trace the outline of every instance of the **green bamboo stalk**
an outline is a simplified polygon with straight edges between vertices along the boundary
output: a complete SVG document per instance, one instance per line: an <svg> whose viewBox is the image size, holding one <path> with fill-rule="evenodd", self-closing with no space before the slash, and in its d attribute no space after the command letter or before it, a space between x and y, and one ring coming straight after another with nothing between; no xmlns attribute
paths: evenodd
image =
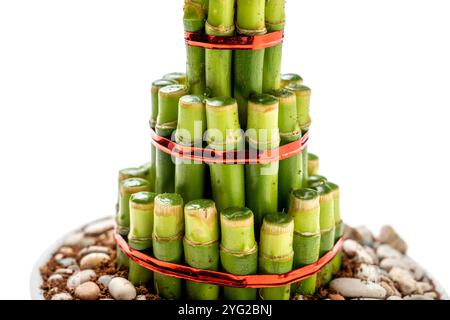
<svg viewBox="0 0 450 320"><path fill-rule="evenodd" d="M264 52L264 48L259 50L239 50L235 51L234 69L234 94L239 106L239 117L242 128L247 128L247 116L248 100L251 94L263 92ZM237 0L237 19L236 23L237 31L240 35L250 36L263 35L267 32L265 25L265 0Z"/></svg>
<svg viewBox="0 0 450 320"><path fill-rule="evenodd" d="M219 268L219 221L215 203L211 200L196 200L188 203L185 208L185 226L184 249L186 262L189 266L200 269L217 271ZM190 300L218 300L220 286L209 284L199 283L191 281L186 281L187 297Z"/></svg>
<svg viewBox="0 0 450 320"><path fill-rule="evenodd" d="M309 188L313 188L320 185L324 184L328 182L327 178L321 175L312 175L314 176L309 176L308 179L307 184Z"/></svg>
<svg viewBox="0 0 450 320"><path fill-rule="evenodd" d="M232 50L213 50L207 49L205 54L206 70L206 85L209 96L213 97L224 96L231 96L232 93L231 88ZM233 36L235 31L234 18L234 8L235 0L209 0L209 7L208 16L205 28L206 34L217 36Z"/></svg>
<svg viewBox="0 0 450 320"><path fill-rule="evenodd" d="M222 268L225 272L238 275L251 275L257 273L258 255L258 248L255 240L254 227L254 214L247 208L232 207L225 210L220 214L221 226L221 237L220 256ZM256 300L258 290L250 288L240 288L224 287L224 300Z"/></svg>
<svg viewBox="0 0 450 320"><path fill-rule="evenodd" d="M291 85L287 87L287 88L295 93L297 98L297 109L299 124L303 134L305 134L309 131L309 127L311 123L310 112L310 104L311 90L307 87L303 85ZM303 159L302 163L303 167L303 187L307 187L308 175L308 148L305 148L302 154Z"/></svg>
<svg viewBox="0 0 450 320"><path fill-rule="evenodd" d="M169 73L163 76L163 79L175 81L178 84L182 85L186 85L187 83L187 76L185 73L179 72L171 72L173 73Z"/></svg>
<svg viewBox="0 0 450 320"><path fill-rule="evenodd" d="M119 182L119 192L118 211L116 219L117 228L117 232L125 238L127 237L130 230L130 218L129 201L132 194L137 192L150 191L150 184L148 181L141 178L128 178ZM129 266L129 259L117 245L116 263L119 269L127 269ZM119 180L125 178L134 170L128 169L124 169L119 172ZM139 170L136 172L143 172Z"/></svg>
<svg viewBox="0 0 450 320"><path fill-rule="evenodd" d="M303 183L302 164L302 153L280 161L279 169L278 190L278 208L280 212L287 212L290 199L290 193L294 190L300 189ZM301 131L298 122L296 104L296 97L291 91L284 89L274 91L271 93L279 99L279 115L278 124L280 132L281 145L285 145L295 141L301 138Z"/></svg>
<svg viewBox="0 0 450 320"><path fill-rule="evenodd" d="M187 69L186 73L187 77L187 85L191 94L201 95L204 94L206 85L205 80L205 49L192 46L186 46L187 60ZM184 11L184 28L186 32L203 32L205 25L206 14L204 4L205 6L205 0L185 0Z"/></svg>
<svg viewBox="0 0 450 320"><path fill-rule="evenodd" d="M183 259L183 241L182 241L184 229L183 200L180 195L167 193L158 195L154 201L154 212L153 245L153 252L155 257L159 260L174 263L181 263ZM157 294L166 299L173 300L180 300L182 293L182 280L158 273L154 273L154 285Z"/></svg>
<svg viewBox="0 0 450 320"><path fill-rule="evenodd" d="M266 49L264 57L263 80L263 92L280 89L281 64L282 56L282 44ZM285 29L285 0L266 0L265 17L265 21L267 32L274 32Z"/></svg>
<svg viewBox="0 0 450 320"><path fill-rule="evenodd" d="M137 168L126 168L119 171L118 178L118 198L116 208L116 220L117 222L119 212L120 192L120 186L121 182L127 179L132 178L143 178L147 180L145 171L141 167ZM129 259L123 252L117 244L116 249L116 263L119 268L128 268L129 264ZM121 235L126 237L126 230L123 230Z"/></svg>
<svg viewBox="0 0 450 320"><path fill-rule="evenodd" d="M128 236L128 241L131 248L144 252L151 253L152 243L153 222L154 200L157 194L150 192L141 192L135 193L130 197L130 232ZM128 278L131 283L136 286L150 284L153 279L153 272L141 266L134 261L130 261Z"/></svg>
<svg viewBox="0 0 450 320"><path fill-rule="evenodd" d="M157 122L157 118L159 110L159 90L163 87L176 84L176 81L172 80L160 79L152 82L151 93L151 110L150 127L155 130ZM148 178L150 183L155 187L156 167L156 149L152 143L151 148L151 173Z"/></svg>
<svg viewBox="0 0 450 320"><path fill-rule="evenodd" d="M303 84L303 80L301 76L297 74L293 73L290 73L286 74L282 74L281 77L281 82L280 84L281 88L286 88L290 86L299 86Z"/></svg>
<svg viewBox="0 0 450 320"><path fill-rule="evenodd" d="M328 185L332 188L334 196L334 208L335 230L335 243L343 236L344 230L344 225L343 221L341 217L340 208L340 190L339 186L333 183L329 182L328 181ZM341 270L342 262L342 249L332 261L333 269L333 273L337 273Z"/></svg>
<svg viewBox="0 0 450 320"><path fill-rule="evenodd" d="M239 126L238 115L238 107L235 99L231 98L215 98L206 100L206 111L208 132L207 137L208 148L215 150L225 150L229 151L236 150L245 143ZM229 207L241 207L245 206L244 165L210 164L210 170L212 193L218 211L220 212Z"/></svg>
<svg viewBox="0 0 450 320"><path fill-rule="evenodd" d="M326 182L325 184L319 185L313 188L320 194L320 225L321 233L320 254L320 258L333 248L335 241L335 229L334 206L334 191ZM333 272L333 265L330 263L319 272L317 280L318 286L325 286L332 280Z"/></svg>
<svg viewBox="0 0 450 320"><path fill-rule="evenodd" d="M265 215L261 231L259 262L259 270L260 274L284 274L292 271L294 254L293 247L294 222L292 217L283 213ZM290 284L278 287L272 288L262 288L260 291L260 297L264 300L290 300Z"/></svg>
<svg viewBox="0 0 450 320"><path fill-rule="evenodd" d="M310 176L314 176L318 175L319 171L319 158L317 155L310 153L309 152L308 159L308 175Z"/></svg>
<svg viewBox="0 0 450 320"><path fill-rule="evenodd" d="M289 209L289 213L294 219L294 269L309 265L315 263L319 258L321 237L320 230L320 198L318 192L312 189L303 188L305 189L295 190L291 195L291 199ZM296 284L292 285L292 292L304 295L313 295L316 290L317 274L303 280Z"/></svg>
<svg viewBox="0 0 450 320"><path fill-rule="evenodd" d="M206 129L206 119L205 106L201 96L188 95L181 98L179 102L178 119L178 124L175 139L178 144L185 146L189 146L202 147L203 135ZM203 199L205 195L205 171L206 167L204 163L196 161L185 160L180 158L176 158L175 179L175 192L181 195L185 202L189 202L193 200Z"/></svg>
<svg viewBox="0 0 450 320"><path fill-rule="evenodd" d="M246 165L246 202L248 207L255 215L255 224L257 232L259 231L265 215L278 212L278 178L279 162L277 161L268 164ZM255 94L250 97L248 104L248 124L247 139L250 150L270 150L278 147L280 142L278 123L278 113L279 103L276 97L266 94Z"/></svg>
<svg viewBox="0 0 450 320"><path fill-rule="evenodd" d="M183 96L187 94L187 87L183 85L170 85L160 89L159 94L159 109L156 128L156 133L159 135L170 139L177 125L178 115L178 109L179 99ZM156 155L155 191L159 194L164 193L170 193L175 191L175 165L171 156L162 151L157 150Z"/></svg>

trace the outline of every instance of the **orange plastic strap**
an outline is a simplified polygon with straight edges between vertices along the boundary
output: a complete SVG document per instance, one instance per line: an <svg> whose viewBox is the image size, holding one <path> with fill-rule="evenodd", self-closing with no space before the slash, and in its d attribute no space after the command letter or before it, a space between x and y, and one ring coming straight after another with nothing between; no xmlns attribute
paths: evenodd
<svg viewBox="0 0 450 320"><path fill-rule="evenodd" d="M272 47L282 43L284 38L284 29L279 31L273 32L264 35L254 36L215 36L199 33L185 32L185 40L187 45L208 49L223 50L257 50Z"/></svg>
<svg viewBox="0 0 450 320"><path fill-rule="evenodd" d="M243 276L220 272L198 269L187 266L162 261L131 248L120 234L116 233L115 236L117 243L121 249L130 259L146 269L169 276L201 283L205 283L238 288L266 288L275 287L292 284L310 277L318 272L323 268L330 263L333 258L338 254L342 247L343 242L343 238L339 239L331 251L324 255L320 260L313 264L297 269L285 274L273 275L247 275Z"/></svg>
<svg viewBox="0 0 450 320"><path fill-rule="evenodd" d="M294 156L304 151L307 145L309 138L308 132L301 139L274 149L268 150L248 151L250 150L226 151L221 151L195 147L188 147L180 145L166 138L159 136L152 128L151 131L152 144L159 150L174 157L197 162L223 164L267 164L276 161L280 161Z"/></svg>

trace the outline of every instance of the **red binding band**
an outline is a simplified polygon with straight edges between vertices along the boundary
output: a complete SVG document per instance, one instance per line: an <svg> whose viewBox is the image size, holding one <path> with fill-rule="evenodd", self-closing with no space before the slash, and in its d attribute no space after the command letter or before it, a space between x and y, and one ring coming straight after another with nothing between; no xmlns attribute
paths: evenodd
<svg viewBox="0 0 450 320"><path fill-rule="evenodd" d="M224 50L254 50L263 49L275 46L282 43L284 38L284 29L279 31L273 32L264 35L256 36L215 36L199 33L185 32L185 40L187 45L199 47L207 49Z"/></svg>
<svg viewBox="0 0 450 320"><path fill-rule="evenodd" d="M178 158L198 162L222 164L267 164L276 161L280 161L294 156L302 152L305 148L309 139L308 132L301 139L271 150L266 150L250 151L246 150L230 151L221 151L202 148L182 146L166 138L159 136L152 128L151 131L152 144L159 150Z"/></svg>
<svg viewBox="0 0 450 320"><path fill-rule="evenodd" d="M131 248L120 234L115 233L115 237L118 245L125 254L133 261L145 268L159 273L177 278L201 283L205 283L238 288L266 288L275 287L292 284L310 277L318 272L331 262L332 259L338 254L342 247L343 242L343 238L339 239L333 248L315 263L292 271L286 274L272 275L250 275L242 276L226 273L199 269L177 264L162 261Z"/></svg>

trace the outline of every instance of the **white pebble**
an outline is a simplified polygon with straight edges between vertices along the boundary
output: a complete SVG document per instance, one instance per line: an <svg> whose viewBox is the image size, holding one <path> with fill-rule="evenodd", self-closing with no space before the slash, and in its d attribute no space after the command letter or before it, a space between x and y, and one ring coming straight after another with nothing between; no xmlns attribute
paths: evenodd
<svg viewBox="0 0 450 320"><path fill-rule="evenodd" d="M357 242L353 240L346 240L343 245L343 249L347 254L349 257L353 258L362 263L369 264L374 264L374 262L372 258L368 252Z"/></svg>
<svg viewBox="0 0 450 320"><path fill-rule="evenodd" d="M101 265L102 264L110 261L110 256L106 254L102 253L92 253L87 255L81 259L80 264L81 269L90 269L95 268Z"/></svg>
<svg viewBox="0 0 450 320"><path fill-rule="evenodd" d="M67 275L72 275L74 272L74 270L66 268L60 268L55 271L56 274Z"/></svg>
<svg viewBox="0 0 450 320"><path fill-rule="evenodd" d="M72 289L74 289L80 285L84 283L95 279L96 277L96 273L92 270L84 270L78 272L70 277L67 281L67 288Z"/></svg>
<svg viewBox="0 0 450 320"><path fill-rule="evenodd" d="M55 284L59 282L64 280L64 277L62 275L58 274L54 274L50 276L47 281L51 284Z"/></svg>
<svg viewBox="0 0 450 320"><path fill-rule="evenodd" d="M83 300L97 300L100 294L100 290L97 284L93 282L86 282L78 286L75 290L75 296L80 299Z"/></svg>
<svg viewBox="0 0 450 320"><path fill-rule="evenodd" d="M330 284L330 288L345 297L352 298L365 298L384 299L386 296L386 290L381 286L373 282L365 281L359 279L349 278L339 278L333 280Z"/></svg>
<svg viewBox="0 0 450 320"><path fill-rule="evenodd" d="M83 230L86 235L96 236L101 234L109 230L113 229L115 224L114 219L106 219L108 220L103 220L89 225Z"/></svg>
<svg viewBox="0 0 450 320"><path fill-rule="evenodd" d="M59 293L54 295L53 295L51 299L52 300L73 300L72 296L68 293Z"/></svg>
<svg viewBox="0 0 450 320"><path fill-rule="evenodd" d="M72 265L76 264L76 260L74 258L68 257L70 258L65 258L57 260L58 264L59 264L64 267L66 268Z"/></svg>
<svg viewBox="0 0 450 320"><path fill-rule="evenodd" d="M100 246L88 246L90 247L83 248L78 254L79 257L82 257L89 254L94 253L101 253L108 254L110 253L110 249L108 247Z"/></svg>
<svg viewBox="0 0 450 320"><path fill-rule="evenodd" d="M136 300L141 300L139 301L146 300L146 296L144 295L140 295L136 297Z"/></svg>
<svg viewBox="0 0 450 320"><path fill-rule="evenodd" d="M377 252L377 256L381 259L390 258L401 258L402 256L402 254L398 251L390 246L385 244L381 244L377 249L376 254Z"/></svg>
<svg viewBox="0 0 450 320"><path fill-rule="evenodd" d="M109 275L103 275L99 277L98 282L105 287L109 287L108 286L110 282L113 278L113 276Z"/></svg>
<svg viewBox="0 0 450 320"><path fill-rule="evenodd" d="M404 295L409 295L417 291L417 286L416 282L410 272L406 270L399 268L395 267L390 270L389 274L391 278L398 287L403 294Z"/></svg>
<svg viewBox="0 0 450 320"><path fill-rule="evenodd" d="M110 281L109 286L108 284L108 289L112 297L116 300L131 300L135 299L136 295L137 295L135 287L126 279L120 277L116 277Z"/></svg>
<svg viewBox="0 0 450 320"><path fill-rule="evenodd" d="M82 241L84 237L84 233L82 232L75 232L77 233L70 234L64 241L64 245L69 246L74 246L79 245Z"/></svg>
<svg viewBox="0 0 450 320"><path fill-rule="evenodd" d="M361 264L358 268L355 274L356 277L363 280L366 280L374 282L379 282L381 277L380 270L378 266L365 264Z"/></svg>
<svg viewBox="0 0 450 320"><path fill-rule="evenodd" d="M386 299L388 300L404 300L399 296L391 296Z"/></svg>

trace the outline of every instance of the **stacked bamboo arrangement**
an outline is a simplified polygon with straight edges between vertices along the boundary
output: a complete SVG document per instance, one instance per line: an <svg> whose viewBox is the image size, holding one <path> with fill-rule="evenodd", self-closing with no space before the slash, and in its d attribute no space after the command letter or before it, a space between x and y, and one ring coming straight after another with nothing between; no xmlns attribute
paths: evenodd
<svg viewBox="0 0 450 320"><path fill-rule="evenodd" d="M151 162L141 167L121 170L119 174L119 202L117 218L117 232L127 239L130 247L149 254L162 261L188 265L200 269L221 271L237 275L280 274L317 262L319 258L332 249L343 233L339 204L339 187L318 174L319 158L305 151L286 159L262 164L241 164L207 163L176 158L152 146ZM171 73L153 82L151 90L152 106L150 125L157 135L171 140L182 146L204 148L212 151L253 150L272 150L300 139L308 133L311 122L309 112L311 90L303 84L303 79L297 74L281 74L282 43L265 49L251 50L218 50L187 45L187 73ZM119 267L128 269L130 281L153 288L162 297L168 299L214 300L220 298L234 300L285 300L296 294L313 295L318 286L327 284L340 268L341 258L340 253L317 274L292 285L262 289L221 287L216 285L183 280L150 271L131 261L118 248L117 263ZM285 0L184 0L184 21L185 31L217 36L257 36L285 29Z"/></svg>

